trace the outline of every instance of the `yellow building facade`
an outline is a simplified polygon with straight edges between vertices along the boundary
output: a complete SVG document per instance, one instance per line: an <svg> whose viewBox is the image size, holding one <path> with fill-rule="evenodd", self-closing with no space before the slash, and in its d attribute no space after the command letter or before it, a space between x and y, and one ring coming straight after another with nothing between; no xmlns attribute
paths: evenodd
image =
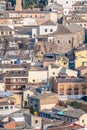
<svg viewBox="0 0 87 130"><path fill-rule="evenodd" d="M78 67L87 65L87 48L84 49L80 50L77 50L75 53L75 68L79 68Z"/></svg>

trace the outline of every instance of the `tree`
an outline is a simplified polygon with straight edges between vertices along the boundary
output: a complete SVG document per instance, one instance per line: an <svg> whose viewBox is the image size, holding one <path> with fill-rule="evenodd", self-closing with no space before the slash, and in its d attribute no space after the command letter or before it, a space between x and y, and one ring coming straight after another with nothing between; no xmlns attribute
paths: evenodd
<svg viewBox="0 0 87 130"><path fill-rule="evenodd" d="M38 1L39 0L24 0L25 6L25 8L34 8Z"/></svg>

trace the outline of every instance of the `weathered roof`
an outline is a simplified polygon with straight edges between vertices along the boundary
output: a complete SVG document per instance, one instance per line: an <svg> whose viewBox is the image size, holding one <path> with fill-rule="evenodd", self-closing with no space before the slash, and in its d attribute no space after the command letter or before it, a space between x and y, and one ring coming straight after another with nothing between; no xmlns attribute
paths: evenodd
<svg viewBox="0 0 87 130"><path fill-rule="evenodd" d="M45 26L43 25L47 26L56 26L56 23L52 22L54 21L49 20L45 22L40 25Z"/></svg>
<svg viewBox="0 0 87 130"><path fill-rule="evenodd" d="M78 47L75 51L76 52L78 52L86 50L87 52L87 47L84 43L84 45Z"/></svg>
<svg viewBox="0 0 87 130"><path fill-rule="evenodd" d="M65 34L71 34L71 31L65 26L61 24L58 24L57 30L58 31L54 32L54 35L60 34L58 35Z"/></svg>
<svg viewBox="0 0 87 130"><path fill-rule="evenodd" d="M87 66L81 66L75 69L82 71L81 70L87 69Z"/></svg>
<svg viewBox="0 0 87 130"><path fill-rule="evenodd" d="M38 94L34 96L31 96L31 98L36 99L44 99L48 97L56 95L57 94L50 92L52 93L48 93Z"/></svg>
<svg viewBox="0 0 87 130"><path fill-rule="evenodd" d="M86 113L82 110L80 109L75 109L73 110L69 110L65 112L64 113L65 116L67 116L75 118L78 118L82 115Z"/></svg>
<svg viewBox="0 0 87 130"><path fill-rule="evenodd" d="M79 82L84 82L84 79L82 78L56 78L56 79L58 83L62 83L73 82L73 83L76 82L81 83Z"/></svg>
<svg viewBox="0 0 87 130"><path fill-rule="evenodd" d="M6 26L0 26L0 31L12 31L12 29L10 27Z"/></svg>
<svg viewBox="0 0 87 130"><path fill-rule="evenodd" d="M80 31L84 29L82 26L75 24L70 24L67 28L73 33L79 32Z"/></svg>
<svg viewBox="0 0 87 130"><path fill-rule="evenodd" d="M63 124L57 127L49 127L48 130L77 130L83 128L83 127L77 124L72 124L72 125L69 123L63 123Z"/></svg>

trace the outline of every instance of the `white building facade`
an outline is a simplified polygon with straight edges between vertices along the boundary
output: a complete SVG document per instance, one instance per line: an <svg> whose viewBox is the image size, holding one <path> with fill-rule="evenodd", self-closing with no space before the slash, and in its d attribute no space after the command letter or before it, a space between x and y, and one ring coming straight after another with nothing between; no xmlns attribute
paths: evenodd
<svg viewBox="0 0 87 130"><path fill-rule="evenodd" d="M28 75L28 82L31 83L47 83L48 75L48 71L46 70L29 70Z"/></svg>
<svg viewBox="0 0 87 130"><path fill-rule="evenodd" d="M68 15L69 11L72 10L72 5L79 1L85 1L83 0L54 0L52 1L62 5L63 7L63 11L64 15Z"/></svg>

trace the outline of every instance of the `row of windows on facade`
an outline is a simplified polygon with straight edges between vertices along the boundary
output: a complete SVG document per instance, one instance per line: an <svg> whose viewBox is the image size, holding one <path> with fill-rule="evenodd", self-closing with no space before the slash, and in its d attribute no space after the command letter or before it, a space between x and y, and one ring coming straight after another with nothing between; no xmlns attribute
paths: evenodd
<svg viewBox="0 0 87 130"><path fill-rule="evenodd" d="M11 106L3 106L5 107L0 107L0 110L5 109L13 109L15 107Z"/></svg>
<svg viewBox="0 0 87 130"><path fill-rule="evenodd" d="M66 1L66 4L69 4L69 1ZM80 4L84 4L84 2L80 2ZM72 3L75 3L73 0Z"/></svg>
<svg viewBox="0 0 87 130"><path fill-rule="evenodd" d="M26 86L24 85L19 85L21 86L15 85L16 86L11 85L13 86L8 85L7 87L6 85L6 90L12 90L16 89L14 90L18 89L22 90L25 89Z"/></svg>
<svg viewBox="0 0 87 130"><path fill-rule="evenodd" d="M10 34L11 36L12 32L1 32L1 35L8 34Z"/></svg>
<svg viewBox="0 0 87 130"><path fill-rule="evenodd" d="M50 29L50 32L53 32L53 29ZM48 32L47 28L46 30L45 28L45 32Z"/></svg>
<svg viewBox="0 0 87 130"><path fill-rule="evenodd" d="M42 16L34 15L36 16L32 15L34 16L30 15L25 15L27 16L23 15L25 16L21 15L20 16L16 15L11 15L11 17L25 17L29 18L27 17L34 18L44 18L46 16L42 15L44 16L40 15Z"/></svg>
<svg viewBox="0 0 87 130"><path fill-rule="evenodd" d="M70 92L66 92L67 95L74 95L72 94L77 95L78 95L78 92L76 90L73 94ZM65 95L65 93L64 92L60 92L59 96L60 95Z"/></svg>
<svg viewBox="0 0 87 130"><path fill-rule="evenodd" d="M72 43L72 41L70 40L67 42ZM57 40L58 43L60 43L60 40Z"/></svg>
<svg viewBox="0 0 87 130"><path fill-rule="evenodd" d="M87 26L87 24L80 24L80 26Z"/></svg>

